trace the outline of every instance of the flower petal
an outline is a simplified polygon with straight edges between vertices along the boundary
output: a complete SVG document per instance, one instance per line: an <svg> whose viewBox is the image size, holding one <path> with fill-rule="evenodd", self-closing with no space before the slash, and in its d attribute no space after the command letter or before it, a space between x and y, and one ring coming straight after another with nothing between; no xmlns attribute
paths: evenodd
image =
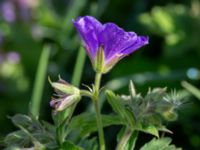
<svg viewBox="0 0 200 150"><path fill-rule="evenodd" d="M107 23L103 25L103 29L99 35L99 40L102 45L103 45L105 52L106 61L108 61L117 54L118 55L120 54L121 56L121 52L132 45L134 43L137 41L137 37L136 33L132 32L125 32L123 29L112 23Z"/></svg>
<svg viewBox="0 0 200 150"><path fill-rule="evenodd" d="M106 59L107 59L115 53L116 53L120 44L121 40L121 39L124 35L124 30L120 28L116 25L112 23L107 23L103 25L103 29L99 35L99 41L102 46L103 46L105 54Z"/></svg>
<svg viewBox="0 0 200 150"><path fill-rule="evenodd" d="M58 111L61 111L67 108L72 105L72 104L80 99L80 97L76 95L69 95L71 96L66 96L66 97L61 100L63 101L60 101L55 109Z"/></svg>
<svg viewBox="0 0 200 150"><path fill-rule="evenodd" d="M124 36L121 40L120 45L117 47L120 48L116 51L112 52L111 51L108 57L107 55L106 64L105 63L107 70L109 70L119 61L126 56L130 54L141 47L147 44L148 44L149 40L148 42L149 38L146 36L137 36L136 33L132 32L125 32ZM124 40L124 41L122 40L123 38Z"/></svg>
<svg viewBox="0 0 200 150"><path fill-rule="evenodd" d="M74 21L73 20L74 25L80 34L81 38L82 38L86 49L88 54L91 58L93 60L95 58L97 50L98 50L99 43L98 40L98 34L101 29L102 29L102 25L99 21L94 18L90 16L86 16L84 17L80 17Z"/></svg>
<svg viewBox="0 0 200 150"><path fill-rule="evenodd" d="M142 47L143 46L148 44L149 42L149 37L147 36L137 36L137 40L129 46L122 50L121 53L121 54L126 55L127 55Z"/></svg>

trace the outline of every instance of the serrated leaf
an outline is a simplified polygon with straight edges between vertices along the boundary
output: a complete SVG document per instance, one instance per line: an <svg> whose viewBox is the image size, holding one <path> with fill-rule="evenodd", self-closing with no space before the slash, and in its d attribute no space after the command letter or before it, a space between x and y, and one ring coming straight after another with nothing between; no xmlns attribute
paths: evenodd
<svg viewBox="0 0 200 150"><path fill-rule="evenodd" d="M9 118L12 120L13 124L17 126L18 127L19 126L23 126L21 127L27 128L32 125L32 121L30 117L26 115L21 114L17 114L14 116Z"/></svg>
<svg viewBox="0 0 200 150"><path fill-rule="evenodd" d="M111 91L107 90L106 92L107 98L109 103L113 109L113 111L115 111L123 120L124 118L125 123L128 125L129 125L134 128L135 124L135 119L133 113L128 110L122 102L122 100Z"/></svg>
<svg viewBox="0 0 200 150"><path fill-rule="evenodd" d="M171 141L171 139L169 138L161 138L159 139L153 139L149 142L144 145L144 146L139 149L141 150L178 150L174 145L170 145Z"/></svg>
<svg viewBox="0 0 200 150"><path fill-rule="evenodd" d="M20 146L18 147L23 147L32 144L36 144L43 147L42 144L49 145L49 143L51 147L55 145L56 144L51 144L54 140L55 142L55 132L53 128L54 128L53 126L46 122L42 122L44 123L42 124L37 120L26 115L18 114L16 116L10 117L15 126L16 126L21 129L20 130L9 134L6 136L5 140L4 140L8 147L10 144ZM40 144L37 144L38 143Z"/></svg>
<svg viewBox="0 0 200 150"><path fill-rule="evenodd" d="M72 131L72 130L76 130L80 129L81 133L80 132L81 136L85 136L93 132L97 131L96 119L95 114L91 113L84 113L74 117L71 122L69 126L69 130ZM120 119L121 118L115 115L102 115L102 122L104 127L112 125L124 125L124 121Z"/></svg>
<svg viewBox="0 0 200 150"><path fill-rule="evenodd" d="M117 96L111 91L107 90L106 93L106 94L108 101L112 108L114 112L115 112L124 118L125 117L124 106Z"/></svg>
<svg viewBox="0 0 200 150"><path fill-rule="evenodd" d="M59 150L83 150L83 148L82 148L78 146L77 146L71 142L67 141L63 143L60 149L59 147Z"/></svg>
<svg viewBox="0 0 200 150"><path fill-rule="evenodd" d="M5 137L4 142L7 146L15 145L18 146L26 146L30 144L31 142L31 138L30 140L29 136L25 135L27 134L20 130L18 131L17 131L10 133Z"/></svg>

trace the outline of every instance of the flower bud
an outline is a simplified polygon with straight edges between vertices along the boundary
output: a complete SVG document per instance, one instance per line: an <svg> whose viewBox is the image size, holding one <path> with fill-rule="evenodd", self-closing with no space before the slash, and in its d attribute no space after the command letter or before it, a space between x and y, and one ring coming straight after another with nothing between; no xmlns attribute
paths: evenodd
<svg viewBox="0 0 200 150"><path fill-rule="evenodd" d="M52 100L50 102L50 106L56 110L57 111L61 111L67 108L73 104L74 103L78 101L79 99L80 101L80 95L69 95L71 96L66 96L62 98L57 98L59 99L52 98Z"/></svg>
<svg viewBox="0 0 200 150"><path fill-rule="evenodd" d="M61 79L57 82L52 82L50 81L51 84L54 89L56 94L55 95L50 102L50 106L56 110L57 111L61 111L67 108L79 100L80 100L81 96L80 94L80 90L72 85Z"/></svg>
<svg viewBox="0 0 200 150"><path fill-rule="evenodd" d="M176 120L178 116L176 112L173 110L169 111L167 111L162 113L162 115L166 120L171 121L175 121Z"/></svg>
<svg viewBox="0 0 200 150"><path fill-rule="evenodd" d="M52 87L56 90L54 91L58 91L66 94L74 94L79 93L79 89L75 87L72 85L71 85L65 81L61 79L60 78L58 82L51 82Z"/></svg>

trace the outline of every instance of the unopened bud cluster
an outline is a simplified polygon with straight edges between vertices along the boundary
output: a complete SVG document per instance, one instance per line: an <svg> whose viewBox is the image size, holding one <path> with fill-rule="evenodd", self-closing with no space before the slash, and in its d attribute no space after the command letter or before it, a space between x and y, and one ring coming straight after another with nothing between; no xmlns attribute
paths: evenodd
<svg viewBox="0 0 200 150"><path fill-rule="evenodd" d="M61 111L67 108L73 104L74 103L80 100L81 96L80 94L80 90L72 85L61 79L60 78L58 82L51 82L51 84L55 91L54 97L52 97L52 100L50 102L50 106L56 110L57 111Z"/></svg>

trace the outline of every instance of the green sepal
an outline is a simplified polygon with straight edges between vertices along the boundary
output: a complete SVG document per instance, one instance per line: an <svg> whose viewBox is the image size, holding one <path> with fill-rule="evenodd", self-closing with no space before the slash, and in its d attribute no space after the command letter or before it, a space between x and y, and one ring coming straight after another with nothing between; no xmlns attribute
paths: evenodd
<svg viewBox="0 0 200 150"><path fill-rule="evenodd" d="M102 46L101 45L98 49L94 63L94 70L98 73L104 73L104 67L105 59L104 50Z"/></svg>
<svg viewBox="0 0 200 150"><path fill-rule="evenodd" d="M51 84L54 89L55 87L55 89L60 91L66 94L79 94L80 90L79 92L79 89L69 84L67 84L56 82L52 82Z"/></svg>

